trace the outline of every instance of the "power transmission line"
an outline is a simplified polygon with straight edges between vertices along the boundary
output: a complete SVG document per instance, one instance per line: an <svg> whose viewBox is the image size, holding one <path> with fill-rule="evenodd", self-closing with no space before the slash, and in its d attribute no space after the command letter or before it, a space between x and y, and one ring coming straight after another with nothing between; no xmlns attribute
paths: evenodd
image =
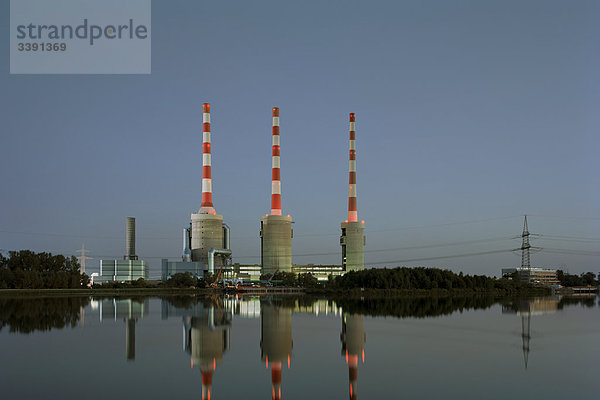
<svg viewBox="0 0 600 400"><path fill-rule="evenodd" d="M595 242L600 241L600 238L579 237L573 236L561 236L557 235L535 234L531 234L531 236L536 236L540 238L540 239L551 240L575 241L584 242Z"/></svg>
<svg viewBox="0 0 600 400"><path fill-rule="evenodd" d="M457 246L469 244L491 242L514 239L514 236L505 236L493 238L481 239L453 242L435 244L425 245L408 246L391 248L365 250L365 253L374 253L394 251L405 250L411 250L426 249L440 247ZM334 252L292 254L293 257L317 256L340 255L339 251ZM236 256L233 258L258 258L261 256Z"/></svg>
<svg viewBox="0 0 600 400"><path fill-rule="evenodd" d="M410 262L421 261L435 260L456 258L476 256L511 252L520 249L504 249L502 250L494 250L482 252L472 253L468 253L452 255L444 256L431 257L417 258L398 260L387 261L377 262L365 262L365 264L375 265L390 264Z"/></svg>

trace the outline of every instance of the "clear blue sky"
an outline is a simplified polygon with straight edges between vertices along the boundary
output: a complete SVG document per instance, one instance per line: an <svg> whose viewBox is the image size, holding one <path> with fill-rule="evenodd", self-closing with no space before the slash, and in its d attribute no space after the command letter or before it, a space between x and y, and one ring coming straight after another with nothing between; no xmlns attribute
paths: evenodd
<svg viewBox="0 0 600 400"><path fill-rule="evenodd" d="M200 205L202 102L212 103L214 206L232 228L232 248L237 262L259 262L259 218L270 210L271 107L281 107L282 211L294 217L293 262L298 263L340 263L339 224L346 218L348 166L348 113L356 112L359 219L366 220L366 264L375 266L416 265L436 266L471 273L498 274L502 267L516 266L521 258L511 252L459 258L408 260L518 248L523 214L530 214L530 232L569 237L538 239L532 244L547 248L575 250L559 253L544 251L532 254L532 265L568 268L570 272L599 271L600 241L572 238L600 238L599 126L600 82L600 3L593 1L438 1L258 2L152 1L152 75L9 75L9 1L0 2L0 31L6 39L0 42L1 199L0 216L0 248L73 253L84 243L94 258L87 270L97 268L100 256L123 257L125 216L137 217L137 254L151 262L153 276L160 270L160 257L178 258L181 252L181 229ZM400 248L455 243L463 244L417 249Z"/></svg>

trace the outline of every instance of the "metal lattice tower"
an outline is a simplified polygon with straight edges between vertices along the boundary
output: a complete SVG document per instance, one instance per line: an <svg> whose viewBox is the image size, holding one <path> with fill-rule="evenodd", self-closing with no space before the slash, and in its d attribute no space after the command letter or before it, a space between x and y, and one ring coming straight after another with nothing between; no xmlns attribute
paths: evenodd
<svg viewBox="0 0 600 400"><path fill-rule="evenodd" d="M531 247L529 242L529 238L530 234L528 230L527 217L525 214L524 219L524 224L522 236L522 247L521 245L522 257L521 268L530 270L531 266L530 265L530 249Z"/></svg>
<svg viewBox="0 0 600 400"><path fill-rule="evenodd" d="M84 244L82 244L82 248L76 252L81 253L81 255L77 257L79 259L81 268L81 273L85 273L86 271L86 260L90 260L93 258L86 256L86 252L90 251L85 249Z"/></svg>

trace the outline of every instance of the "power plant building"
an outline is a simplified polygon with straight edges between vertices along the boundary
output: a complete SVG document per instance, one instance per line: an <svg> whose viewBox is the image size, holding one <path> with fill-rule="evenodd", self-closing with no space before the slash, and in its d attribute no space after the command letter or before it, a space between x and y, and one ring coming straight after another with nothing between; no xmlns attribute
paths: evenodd
<svg viewBox="0 0 600 400"><path fill-rule="evenodd" d="M123 260L100 260L100 273L98 277L94 276L94 283L101 283L111 281L125 282L126 281L134 281L140 279L149 279L149 267L147 261L139 260L135 252L135 217L127 217L126 224L126 254Z"/></svg>
<svg viewBox="0 0 600 400"><path fill-rule="evenodd" d="M149 267L147 262L142 260L100 260L100 275L95 278L94 282L99 283L111 281L123 282L130 281L134 281L140 279L149 279Z"/></svg>
<svg viewBox="0 0 600 400"><path fill-rule="evenodd" d="M502 277L509 278L516 272L517 272L521 283L530 284L538 286L547 286L558 285L561 283L558 279L557 270L553 269L539 268L532 267L530 268L506 268L502 269Z"/></svg>
<svg viewBox="0 0 600 400"><path fill-rule="evenodd" d="M273 108L272 113L272 179L271 202L271 213L261 217L260 237L261 241L261 262L262 274L273 274L276 272L292 272L292 239L293 235L292 224L292 219L290 215L282 216L281 197L280 154L280 141L279 108Z"/></svg>

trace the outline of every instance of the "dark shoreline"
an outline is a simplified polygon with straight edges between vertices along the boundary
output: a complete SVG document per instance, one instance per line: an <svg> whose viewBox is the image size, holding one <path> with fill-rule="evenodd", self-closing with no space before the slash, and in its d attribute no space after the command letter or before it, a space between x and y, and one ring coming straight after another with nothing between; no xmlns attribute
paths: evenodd
<svg viewBox="0 0 600 400"><path fill-rule="evenodd" d="M329 289L323 289L318 288L314 289L307 289L305 294L312 295L324 295L336 297L336 296L363 297L375 298L380 297L445 297L449 296L458 297L481 296L504 297L548 296L553 293L550 288L526 288L516 291L511 291L499 289L483 289L479 290L463 289L363 289L357 288L345 290Z"/></svg>
<svg viewBox="0 0 600 400"><path fill-rule="evenodd" d="M522 297L545 296L551 295L551 290L547 288L529 288L518 291L493 290L435 289L363 289L358 288L345 290L332 289L307 288L304 293L292 293L284 295L303 296L316 296L362 298L391 298L414 297L469 297L474 296L507 297ZM193 295L212 295L225 293L221 289L201 288L112 288L110 289L0 289L0 297L7 297L15 296L34 297L73 296L137 296L141 295L152 296ZM266 293L267 294L282 295L280 292Z"/></svg>
<svg viewBox="0 0 600 400"><path fill-rule="evenodd" d="M102 295L113 296L146 295L150 296L155 295L159 296L168 295L208 295L221 293L221 291L212 289L184 288L128 288L124 289L0 289L0 297L9 297L13 296L34 297L71 296L93 296Z"/></svg>

